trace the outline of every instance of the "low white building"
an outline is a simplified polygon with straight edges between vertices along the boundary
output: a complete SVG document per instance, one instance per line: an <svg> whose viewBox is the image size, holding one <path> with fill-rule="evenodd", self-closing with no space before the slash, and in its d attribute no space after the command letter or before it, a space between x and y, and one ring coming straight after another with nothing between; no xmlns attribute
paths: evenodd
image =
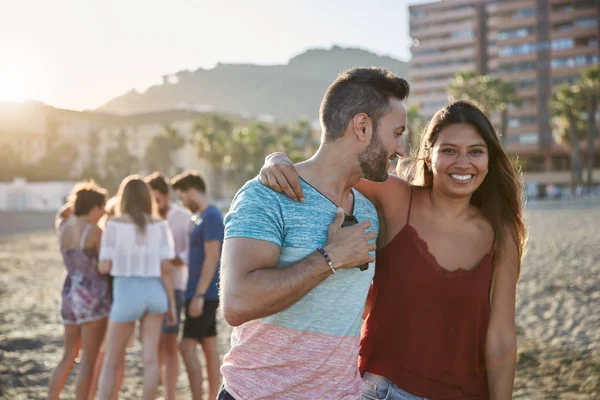
<svg viewBox="0 0 600 400"><path fill-rule="evenodd" d="M5 211L49 211L56 212L64 203L66 198L77 182L60 181L62 182L28 182L21 178L17 178L10 182L0 182L0 210Z"/></svg>

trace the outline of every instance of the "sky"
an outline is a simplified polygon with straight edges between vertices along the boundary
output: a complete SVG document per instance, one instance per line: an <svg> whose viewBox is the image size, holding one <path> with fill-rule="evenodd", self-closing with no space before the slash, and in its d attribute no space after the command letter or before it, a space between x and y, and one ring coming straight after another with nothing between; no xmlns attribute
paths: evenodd
<svg viewBox="0 0 600 400"><path fill-rule="evenodd" d="M230 63L283 64L296 55L310 48L328 48L335 44L345 47L357 47L403 60L410 60L410 39L408 33L408 5L423 3L429 0L327 0L53 0L0 0L0 101L19 101L34 99L59 107L79 110L95 108L133 88L142 91L162 80L162 76L185 69L212 68L219 62Z"/></svg>

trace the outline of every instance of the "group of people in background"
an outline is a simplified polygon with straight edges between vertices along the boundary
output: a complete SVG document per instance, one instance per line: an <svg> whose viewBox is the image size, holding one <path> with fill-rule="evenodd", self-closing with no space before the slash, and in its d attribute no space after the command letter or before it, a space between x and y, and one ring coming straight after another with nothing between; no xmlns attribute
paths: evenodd
<svg viewBox="0 0 600 400"><path fill-rule="evenodd" d="M62 291L60 316L64 326L64 353L50 380L48 399L58 399L80 350L82 354L75 390L77 399L116 399L124 378L126 349L134 344L136 321L139 328L138 338L142 346L144 371L143 399L154 399L161 379L168 399L175 399L180 353L184 362L194 400L203 398L203 369L197 354L199 344L205 356L210 398L216 398L220 385L220 360L217 349L216 311L218 307L219 264L224 232L223 218L219 210L207 198L205 181L198 173L191 171L172 178L170 182L157 171L145 179L135 174L124 179L116 196L110 199L106 190L91 182L82 182L75 187L69 200L57 213L56 226L59 246L67 272ZM171 193L175 193L183 206L171 201ZM183 323L183 333L180 341L179 333Z"/></svg>
<svg viewBox="0 0 600 400"><path fill-rule="evenodd" d="M99 223L104 214L106 192L89 184L76 188L73 200L57 218L59 241L67 270L61 314L65 325L65 355L51 380L51 397L56 399L81 344L84 350L77 385L77 398L93 398L89 383L100 348L105 340L99 387L100 399L113 399L120 384L125 348L139 319L144 357L144 399L155 396L161 370L168 398L174 398L177 375L177 345L184 359L194 400L201 398L202 369L195 350L200 343L206 358L211 400L287 399L352 400L479 399L511 399L516 363L515 298L527 235L523 215L523 183L520 174L506 154L492 124L481 110L466 101L453 102L438 111L425 130L413 156L405 154L403 138L407 125L408 82L381 68L359 68L343 72L326 91L320 110L322 141L317 153L308 160L295 165L281 152L269 156L259 175L239 189L223 222L220 212L207 199L203 180L191 172L171 179L171 188L193 216L193 230L188 229L190 214L169 201L170 185L157 173L147 178L127 177L119 190L117 212L101 230ZM225 321L233 326L230 348L219 371L215 316L220 299ZM177 343L178 319L184 306L186 315L181 342ZM394 175L388 175L392 160L402 156Z"/></svg>

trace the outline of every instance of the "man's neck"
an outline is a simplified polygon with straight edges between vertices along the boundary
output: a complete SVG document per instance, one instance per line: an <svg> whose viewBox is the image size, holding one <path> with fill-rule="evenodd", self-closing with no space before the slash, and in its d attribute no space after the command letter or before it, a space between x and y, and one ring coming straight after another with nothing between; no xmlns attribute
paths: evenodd
<svg viewBox="0 0 600 400"><path fill-rule="evenodd" d="M197 208L196 211L198 213L203 213L210 206L210 202L205 198L199 196L194 199L194 202Z"/></svg>
<svg viewBox="0 0 600 400"><path fill-rule="evenodd" d="M344 149L330 144L321 146L315 155L308 160L297 165L297 170L300 176L304 179L312 186L339 206L348 205L353 206L348 201L352 188L362 179L362 174L357 164L353 162L354 155L350 155Z"/></svg>

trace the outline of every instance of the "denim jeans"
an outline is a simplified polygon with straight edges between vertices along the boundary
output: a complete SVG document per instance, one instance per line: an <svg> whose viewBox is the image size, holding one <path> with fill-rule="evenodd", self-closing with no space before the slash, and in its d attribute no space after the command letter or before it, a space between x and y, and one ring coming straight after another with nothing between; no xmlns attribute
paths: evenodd
<svg viewBox="0 0 600 400"><path fill-rule="evenodd" d="M403 390L384 377L366 372L365 373L362 379L362 391L361 400L429 400L425 398L415 396Z"/></svg>

